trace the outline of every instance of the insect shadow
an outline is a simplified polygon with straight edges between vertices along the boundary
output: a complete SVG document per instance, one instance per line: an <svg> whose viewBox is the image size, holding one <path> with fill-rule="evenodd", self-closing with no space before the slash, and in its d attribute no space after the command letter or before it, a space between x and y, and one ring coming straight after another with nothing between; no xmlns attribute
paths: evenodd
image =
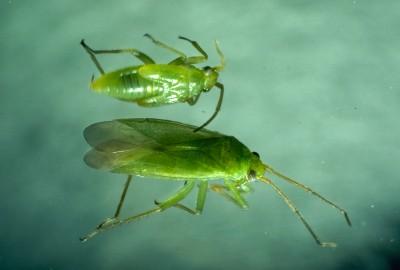
<svg viewBox="0 0 400 270"><path fill-rule="evenodd" d="M84 160L88 166L97 169L101 169L116 173L128 175L119 203L113 217L108 218L89 234L80 239L86 241L99 233L120 225L128 223L153 214L162 212L172 207L177 208L194 215L201 214L205 204L206 196L208 189L215 192L242 208L247 208L247 203L243 196L251 190L250 183L257 180L270 185L284 201L304 225L318 245L325 247L336 247L334 242L322 242L312 229L301 213L294 205L286 194L269 178L264 175L270 173L305 191L310 193L340 211L344 216L349 226L352 224L346 211L332 202L326 199L308 187L282 174L260 160L260 156L256 152L252 152L243 144L234 137L205 129L195 133L192 131L197 127L167 120L137 118L139 119L122 119L96 123L87 127L84 132L85 139L93 148L85 155ZM150 210L122 219L120 214L128 188L134 176L151 177L175 181L183 181L183 185L175 194L162 201L155 201L156 206ZM197 182L199 188L195 210L180 202L193 190ZM223 184L209 184L209 181L223 179Z"/></svg>
<svg viewBox="0 0 400 270"><path fill-rule="evenodd" d="M220 59L220 65L214 67L206 66L200 69L194 65L208 61L208 55L200 46L197 42L185 37L179 36L180 39L190 42L195 49L201 54L197 56L187 56L182 52L155 39L149 34L143 35L148 38L156 45L173 53L179 56L167 64L157 64L154 60L144 53L134 48L127 49L95 50L89 47L82 38L80 43L89 55L101 74L99 78L95 79L93 77L90 85L93 90L124 101L132 102L136 102L139 106L150 107L176 103L187 103L192 106L196 104L202 92L209 92L214 86L220 89L219 99L214 112L210 118L200 126L193 131L195 132L201 129L210 123L217 115L220 110L222 104L224 92L224 85L218 81L219 72L222 71L225 65L224 55L220 49L217 41L215 41L215 46ZM121 53L127 53L132 55L141 61L144 65L139 65L126 67L109 72L105 72L95 55L104 54L119 54Z"/></svg>

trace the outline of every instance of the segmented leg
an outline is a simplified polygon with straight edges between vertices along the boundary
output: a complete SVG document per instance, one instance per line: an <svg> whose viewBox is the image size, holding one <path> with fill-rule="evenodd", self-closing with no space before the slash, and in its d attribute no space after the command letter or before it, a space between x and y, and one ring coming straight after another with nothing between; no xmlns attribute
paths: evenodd
<svg viewBox="0 0 400 270"><path fill-rule="evenodd" d="M225 181L225 185L216 184L210 185L210 189L223 197L228 200L232 202L236 205L241 208L248 208L247 202L245 200L241 195L241 192L232 181Z"/></svg>
<svg viewBox="0 0 400 270"><path fill-rule="evenodd" d="M241 206L229 192L227 187L222 185L220 185L214 184L210 186L210 189L223 197L229 201L233 203L239 207L241 207Z"/></svg>
<svg viewBox="0 0 400 270"><path fill-rule="evenodd" d="M231 195L235 202L236 203L242 208L248 208L248 205L245 199L241 196L240 192L235 184L235 182L227 180L225 180L224 183L227 188L230 192Z"/></svg>
<svg viewBox="0 0 400 270"><path fill-rule="evenodd" d="M94 231L84 237L81 237L80 241L84 242L86 241L100 232L119 224L121 222L118 218L125 200L126 194L132 179L132 175L128 175L127 179L125 183L124 188L119 201L117 208L113 217L112 218L108 218L100 224L97 227Z"/></svg>
<svg viewBox="0 0 400 270"><path fill-rule="evenodd" d="M196 64L207 61L208 60L208 56L206 52L201 48L197 42L181 36L178 38L191 42L195 49L199 51L202 55L203 56L197 56L189 57L185 58L181 56L171 61L169 64L179 65L182 64ZM219 44L215 39L215 46L218 56L219 54L220 60L220 65L218 66L212 67L217 71L221 71L224 69L225 65L225 59L224 55L219 46Z"/></svg>
<svg viewBox="0 0 400 270"><path fill-rule="evenodd" d="M178 203L173 207L175 207L182 210L194 215L199 215L202 213L205 203L207 192L208 186L208 182L206 181L201 181L199 185L199 189L196 202L196 207L194 210L182 204ZM155 205L160 205L161 203L155 200ZM187 182L185 182L186 186Z"/></svg>
<svg viewBox="0 0 400 270"><path fill-rule="evenodd" d="M146 33L144 36L150 39L155 45L170 51L176 54L180 55L180 57L185 58L187 58L186 54L185 54L182 52L158 40L157 40L150 35L151 34Z"/></svg>
<svg viewBox="0 0 400 270"><path fill-rule="evenodd" d="M189 57L184 53L156 39L149 34L147 32L144 36L150 39L155 45L165 49L169 51L179 55L179 57L169 62L169 64L176 65L189 64L187 65L197 64L205 61L209 58L208 57L207 53L201 48L197 42L181 36L177 37L180 39L185 40L191 43L194 48L201 53L201 56L195 56Z"/></svg>
<svg viewBox="0 0 400 270"><path fill-rule="evenodd" d="M136 220L150 215L154 213L158 213L163 211L177 204L187 196L193 188L196 182L191 182L181 188L173 195L161 203L156 207L147 211L138 214L121 220L115 215L119 214L121 208L125 197L127 186L129 185L128 180L130 183L129 176L127 182L125 185L124 189L119 205L118 205L116 213L113 218L108 218L103 222L99 225L98 225L96 229L87 235L81 238L81 241L84 242L88 240L99 233L100 233L120 225L131 222Z"/></svg>
<svg viewBox="0 0 400 270"><path fill-rule="evenodd" d="M208 55L207 54L200 46L197 42L185 37L181 36L180 36L177 38L184 40L185 40L191 43L194 48L201 54L204 60L204 61L208 59Z"/></svg>
<svg viewBox="0 0 400 270"><path fill-rule="evenodd" d="M144 217L150 215L150 214L164 211L169 208L172 207L177 204L187 196L194 187L195 186L195 182L193 181L188 183L182 187L173 195L159 204L156 208L151 209L147 211L127 218L122 221L122 223L128 223Z"/></svg>
<svg viewBox="0 0 400 270"><path fill-rule="evenodd" d="M218 82L214 85L220 89L220 94L219 99L214 112L212 116L203 124L199 127L194 130L194 132L196 132L200 130L209 124L217 115L220 110L222 104L224 93L224 85L221 83Z"/></svg>
<svg viewBox="0 0 400 270"><path fill-rule="evenodd" d="M114 215L114 218L118 218L124 202L127 191L129 187L130 183L132 179L132 175L128 175L128 177L125 184L123 191L121 195L120 200Z"/></svg>
<svg viewBox="0 0 400 270"><path fill-rule="evenodd" d="M198 94L198 95L187 100L187 103L192 106L196 104L200 97L200 94Z"/></svg>
<svg viewBox="0 0 400 270"><path fill-rule="evenodd" d="M88 54L89 54L92 60L101 74L105 73L99 62L95 56L97 54L111 54L128 53L132 55L137 58L145 64L155 64L154 60L147 55L142 52L138 50L133 48L123 49L101 50L95 50L91 48L85 43L83 39L82 39L80 43Z"/></svg>
<svg viewBox="0 0 400 270"><path fill-rule="evenodd" d="M208 56L207 54L200 46L197 42L192 40L185 37L180 36L177 38L190 42L195 49L199 52L200 52L201 56L195 56L183 58L184 57L179 57L171 61L169 64L175 65L186 64L193 65L191 64L196 64L204 62L208 60Z"/></svg>

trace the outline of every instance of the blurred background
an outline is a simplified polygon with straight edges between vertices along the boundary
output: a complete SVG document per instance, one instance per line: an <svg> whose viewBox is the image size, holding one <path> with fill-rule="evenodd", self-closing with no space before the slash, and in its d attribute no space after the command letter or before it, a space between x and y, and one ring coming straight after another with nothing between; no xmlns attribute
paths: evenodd
<svg viewBox="0 0 400 270"><path fill-rule="evenodd" d="M0 121L0 199L0 269L306 269L395 269L400 267L400 207L398 169L399 153L400 23L398 14L400 2L395 0L283 1L141 1L29 1L5 0L0 3ZM181 35L194 39L209 53L209 66L220 62L212 41L218 39L228 62L220 78L226 90L222 111L207 128L234 136L260 155L264 161L278 170L311 187L349 211L354 227L349 228L339 213L316 198L273 177L296 204L322 240L338 242L338 249L324 249L316 245L305 228L268 185L253 183L255 191L247 196L250 208L243 211L214 193L208 195L204 213L198 217L174 209L104 233L83 244L78 239L114 213L126 176L93 170L85 166L81 158L89 148L82 136L83 129L94 122L129 117L154 117L198 125L204 122L214 110L219 91L214 90L202 95L195 107L181 104L148 109L89 91L90 77L99 73L79 43L82 38L95 49L134 48L142 50L162 64L177 56L155 46L142 36L147 33L191 55L198 54L188 43L176 38ZM179 187L180 183L137 177L130 188L122 215L127 216L153 207L153 199L164 199ZM106 71L140 63L128 54L98 57ZM193 193L185 202L194 206L195 197Z"/></svg>

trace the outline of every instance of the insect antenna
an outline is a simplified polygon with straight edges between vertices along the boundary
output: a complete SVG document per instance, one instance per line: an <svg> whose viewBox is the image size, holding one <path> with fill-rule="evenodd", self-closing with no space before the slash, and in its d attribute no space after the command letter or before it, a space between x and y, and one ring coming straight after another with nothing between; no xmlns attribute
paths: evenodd
<svg viewBox="0 0 400 270"><path fill-rule="evenodd" d="M308 187L286 176L275 170L267 165L263 164L266 166L267 171L268 171L273 174L295 186L317 197L323 201L324 202L330 205L334 208L340 211L343 215L348 225L350 226L352 225L349 217L346 211L337 205L322 196Z"/></svg>
<svg viewBox="0 0 400 270"><path fill-rule="evenodd" d="M221 50L219 46L219 43L216 39L215 41L215 46L218 54L220 58L220 65L213 68L214 70L218 71L218 72L223 70L225 66L225 64L226 64L224 55Z"/></svg>
<svg viewBox="0 0 400 270"><path fill-rule="evenodd" d="M332 242L322 242L318 237L311 227L305 219L302 214L295 206L291 201L287 195L276 185L269 179L263 176L258 179L261 181L272 186L272 187L285 202L295 215L299 216L298 217L317 243L319 245L323 247L328 247L333 248L337 246L336 243Z"/></svg>

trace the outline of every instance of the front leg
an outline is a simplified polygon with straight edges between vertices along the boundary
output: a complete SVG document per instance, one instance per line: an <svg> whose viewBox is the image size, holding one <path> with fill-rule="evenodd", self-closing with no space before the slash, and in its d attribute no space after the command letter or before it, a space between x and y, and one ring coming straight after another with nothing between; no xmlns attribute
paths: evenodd
<svg viewBox="0 0 400 270"><path fill-rule="evenodd" d="M197 96L189 98L187 101L188 104L192 106L196 104L198 101L200 97L200 94L197 95Z"/></svg>
<svg viewBox="0 0 400 270"><path fill-rule="evenodd" d="M241 194L241 193L246 192L238 188L237 186L234 182L227 180L225 180L225 185L223 185L215 184L211 185L210 189L215 192L232 202L241 208L248 208L248 205L246 201Z"/></svg>

